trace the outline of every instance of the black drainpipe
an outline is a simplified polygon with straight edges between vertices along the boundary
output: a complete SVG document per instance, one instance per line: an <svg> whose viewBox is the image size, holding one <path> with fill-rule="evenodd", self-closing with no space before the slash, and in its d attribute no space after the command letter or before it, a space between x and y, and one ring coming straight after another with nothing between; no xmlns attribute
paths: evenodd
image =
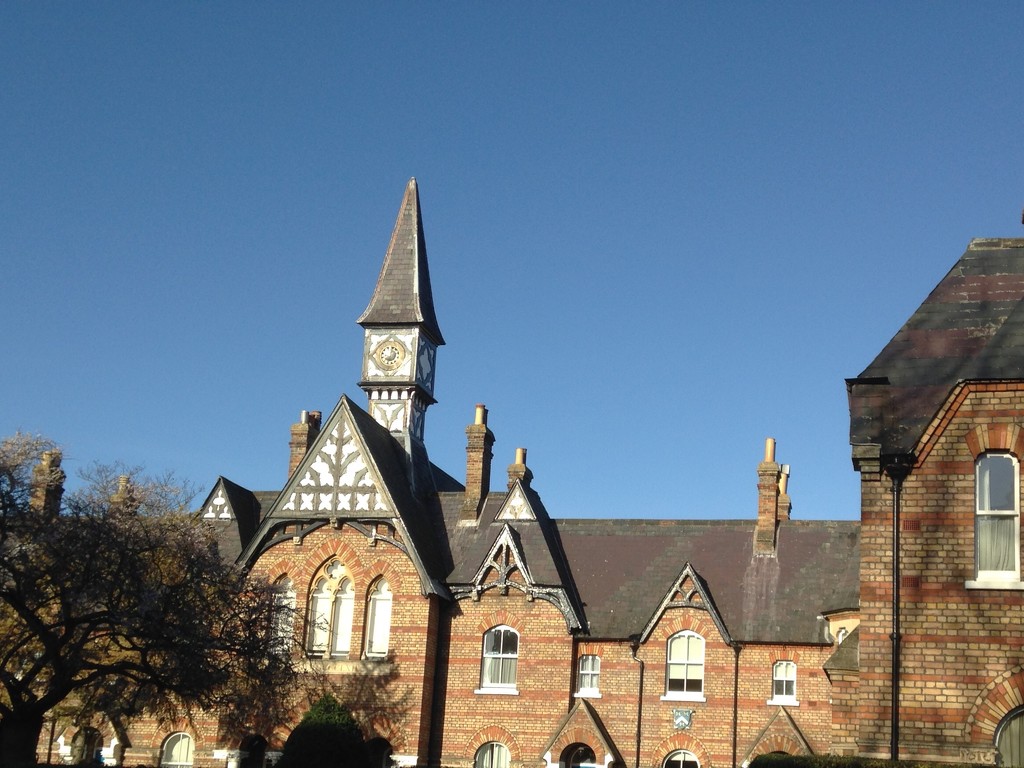
<svg viewBox="0 0 1024 768"><path fill-rule="evenodd" d="M739 660L742 647L739 643L734 641L732 645L734 652L734 675L733 698L733 718L732 741L732 764L733 768L737 768L738 736L738 696L739 674Z"/></svg>
<svg viewBox="0 0 1024 768"><path fill-rule="evenodd" d="M643 702L644 679L645 665L642 659L638 658L637 653L640 646L640 635L632 635L630 638L630 647L632 655L632 659L640 665L638 689L637 706L636 742L635 759L635 768L640 768L641 758L641 745Z"/></svg>
<svg viewBox="0 0 1024 768"><path fill-rule="evenodd" d="M899 733L900 723L899 714L900 692L900 579L900 521L901 501L903 482L910 473L911 467L907 457L896 457L893 462L886 465L886 471L892 482L893 529L892 534L893 561L892 566L893 595L892 600L892 630L890 635L892 659L891 664L891 692L892 696L891 723L890 759L894 761L899 760Z"/></svg>

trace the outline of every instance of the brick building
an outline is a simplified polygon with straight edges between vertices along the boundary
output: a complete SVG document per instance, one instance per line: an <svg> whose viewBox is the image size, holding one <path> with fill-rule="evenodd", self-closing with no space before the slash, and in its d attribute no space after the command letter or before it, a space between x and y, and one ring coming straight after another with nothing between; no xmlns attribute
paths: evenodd
<svg viewBox="0 0 1024 768"><path fill-rule="evenodd" d="M1020 569L1020 465L1024 447L1024 239L973 240L962 257L861 376L848 382L854 466L861 476L861 623L854 641L859 643L859 663L852 651L829 662L836 684L848 692L846 703L833 709L837 719L836 746L843 751L887 757L898 748L899 757L1024 765L1024 657L1024 584ZM893 689L899 693L898 717L893 717ZM892 634L898 635L895 666ZM901 554L894 569L893 548Z"/></svg>
<svg viewBox="0 0 1024 768"><path fill-rule="evenodd" d="M431 403L443 338L433 305L417 185L409 181L374 294L358 321L365 333L361 383L366 408L343 395L331 414L305 410L291 430L289 479L280 491L254 492L220 477L199 513L218 529L224 553L276 584L282 604L294 606L296 620L279 628L311 673L324 677L356 714L378 765L467 768L713 768L742 765L761 752L818 753L833 750L833 729L857 737L850 722L861 712L833 705L833 685L857 689L856 659L837 652L857 639L859 524L791 520L786 467L777 463L771 439L756 468L757 509L737 510L736 520L557 519L546 509L523 450L517 450L501 479L492 478L492 436L484 407L467 405L466 466L451 475L430 463L423 420ZM200 721L165 724L141 721L114 729L108 723L56 732L55 753L102 748L110 765L259 766L273 762L294 723L267 724L245 733L227 732L213 713ZM992 430L976 439L1016 446L1008 432ZM861 639L861 648L878 641L873 633ZM870 556L885 556L873 539Z"/></svg>

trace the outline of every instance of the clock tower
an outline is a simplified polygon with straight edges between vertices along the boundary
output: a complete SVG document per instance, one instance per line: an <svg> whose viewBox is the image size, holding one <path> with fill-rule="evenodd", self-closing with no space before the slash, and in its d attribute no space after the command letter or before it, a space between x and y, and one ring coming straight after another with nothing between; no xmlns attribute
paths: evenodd
<svg viewBox="0 0 1024 768"><path fill-rule="evenodd" d="M437 348L444 343L434 311L417 184L414 177L408 182L397 220L378 280L369 304L358 320L364 331L364 351L360 387L368 394L370 415L403 444L411 460L413 483L418 486L430 475L424 444L424 420L426 408L434 402L434 375Z"/></svg>

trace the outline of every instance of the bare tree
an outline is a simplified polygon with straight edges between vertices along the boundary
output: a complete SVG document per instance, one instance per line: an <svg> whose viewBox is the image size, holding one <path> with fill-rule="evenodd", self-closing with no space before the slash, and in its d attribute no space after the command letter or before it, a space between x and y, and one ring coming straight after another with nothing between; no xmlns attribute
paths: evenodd
<svg viewBox="0 0 1024 768"><path fill-rule="evenodd" d="M187 510L188 496L171 478L134 479L117 468L95 467L83 488L64 497L60 454L46 441L20 435L0 441L0 766L32 762L45 716L57 707L83 716L99 712L117 722L141 714L177 716L198 708L237 712L242 705L262 704L261 718L275 719L275 702L285 699L296 677L289 655L282 653L274 631L276 606L271 588L221 559L209 529Z"/></svg>

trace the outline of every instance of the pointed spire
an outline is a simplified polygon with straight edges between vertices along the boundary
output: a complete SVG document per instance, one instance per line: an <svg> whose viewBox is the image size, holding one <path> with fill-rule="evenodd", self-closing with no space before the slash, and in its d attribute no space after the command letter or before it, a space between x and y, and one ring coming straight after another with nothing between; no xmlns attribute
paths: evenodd
<svg viewBox="0 0 1024 768"><path fill-rule="evenodd" d="M432 296L418 192L417 182L413 177L408 183L385 259L370 303L357 322L365 327L369 325L385 326L392 325L408 326L417 325L438 345L443 345L444 341L436 319Z"/></svg>

